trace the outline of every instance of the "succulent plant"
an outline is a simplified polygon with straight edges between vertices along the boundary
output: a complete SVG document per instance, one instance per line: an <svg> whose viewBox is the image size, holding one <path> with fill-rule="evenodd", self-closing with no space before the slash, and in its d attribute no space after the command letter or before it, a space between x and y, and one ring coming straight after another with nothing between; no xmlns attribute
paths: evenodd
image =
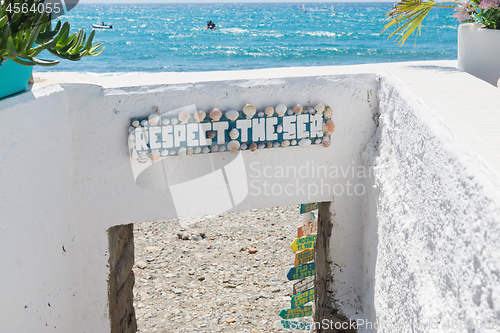
<svg viewBox="0 0 500 333"><path fill-rule="evenodd" d="M53 66L58 64L60 60L43 60L36 57L45 49L56 57L73 61L77 61L86 56L96 56L104 52L103 43L92 44L95 34L94 30L88 37L82 28L76 33L70 34L70 25L67 21L63 24L59 19L53 29L52 20L52 15L44 4L46 0L5 0L1 3L0 18L0 64L8 58L21 65L30 66L38 65L43 66Z"/></svg>

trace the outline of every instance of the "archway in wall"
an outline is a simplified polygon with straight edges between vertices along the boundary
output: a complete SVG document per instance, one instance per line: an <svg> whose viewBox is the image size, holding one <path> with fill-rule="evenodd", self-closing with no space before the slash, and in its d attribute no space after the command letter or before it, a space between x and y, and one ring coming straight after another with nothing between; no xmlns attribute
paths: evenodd
<svg viewBox="0 0 500 333"><path fill-rule="evenodd" d="M139 332L281 332L274 325L281 309L289 308L294 281L289 281L285 275L293 265L295 256L289 247L297 234L297 228L303 220L297 205L238 212L232 212L198 218L140 223L134 226L135 240L135 274L134 303Z"/></svg>

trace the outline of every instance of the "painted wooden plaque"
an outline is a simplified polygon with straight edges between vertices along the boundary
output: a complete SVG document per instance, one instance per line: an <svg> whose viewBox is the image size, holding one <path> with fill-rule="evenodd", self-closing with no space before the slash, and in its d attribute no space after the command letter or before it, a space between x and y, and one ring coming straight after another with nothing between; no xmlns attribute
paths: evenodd
<svg viewBox="0 0 500 333"><path fill-rule="evenodd" d="M301 204L300 211L301 214L307 213L312 211L318 209L318 207L317 203L310 203L308 204Z"/></svg>
<svg viewBox="0 0 500 333"><path fill-rule="evenodd" d="M311 222L313 223L308 223L299 227L298 226L297 232L298 230L297 237L299 238L313 234L315 234L317 231L317 222Z"/></svg>
<svg viewBox="0 0 500 333"><path fill-rule="evenodd" d="M296 253L295 258L294 266L296 267L303 264L307 263L314 260L314 249L310 249L300 252Z"/></svg>
<svg viewBox="0 0 500 333"><path fill-rule="evenodd" d="M292 296L291 301L291 308L295 308L303 305L309 302L314 300L314 287L310 289L296 295Z"/></svg>
<svg viewBox="0 0 500 333"><path fill-rule="evenodd" d="M292 267L287 274L287 278L291 281L292 280L296 280L311 276L315 274L315 264L313 263L309 263L307 264L301 265L297 267Z"/></svg>
<svg viewBox="0 0 500 333"><path fill-rule="evenodd" d="M295 239L290 246L293 252L303 251L308 249L312 249L315 247L317 235L310 235L305 237L297 238Z"/></svg>
<svg viewBox="0 0 500 333"><path fill-rule="evenodd" d="M287 320L283 319L275 322L275 327L281 329L290 329L299 330L310 331L312 327L312 323L310 322L301 321L297 320Z"/></svg>
<svg viewBox="0 0 500 333"><path fill-rule="evenodd" d="M280 317L284 319L289 319L305 317L313 315L312 306L305 306L303 307L299 307L292 309L282 309L279 314Z"/></svg>
<svg viewBox="0 0 500 333"><path fill-rule="evenodd" d="M301 280L293 285L293 295L295 295L303 292L312 288L314 288L314 276L312 276Z"/></svg>

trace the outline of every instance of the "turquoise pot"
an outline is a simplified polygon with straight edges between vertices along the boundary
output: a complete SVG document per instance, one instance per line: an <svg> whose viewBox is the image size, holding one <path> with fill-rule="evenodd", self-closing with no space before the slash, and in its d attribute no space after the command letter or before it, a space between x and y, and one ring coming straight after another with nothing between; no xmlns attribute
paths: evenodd
<svg viewBox="0 0 500 333"><path fill-rule="evenodd" d="M26 90L29 80L32 74L33 68L32 66L24 66L20 65L9 59L8 59L2 63L0 67L0 99Z"/></svg>

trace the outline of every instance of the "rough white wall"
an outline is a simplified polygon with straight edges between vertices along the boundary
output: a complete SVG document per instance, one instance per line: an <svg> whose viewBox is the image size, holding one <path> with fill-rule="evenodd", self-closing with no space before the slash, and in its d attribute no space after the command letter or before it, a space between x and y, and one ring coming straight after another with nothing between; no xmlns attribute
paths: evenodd
<svg viewBox="0 0 500 333"><path fill-rule="evenodd" d="M365 235L365 268L368 273L364 282L365 303L374 305L365 307L367 319L379 322L379 332L498 332L500 315L500 183L498 175L451 133L446 126L426 106L386 71L380 77L380 127L365 155L365 161L374 164L376 188L369 194L374 204L367 203L365 229L378 231L378 237Z"/></svg>
<svg viewBox="0 0 500 333"><path fill-rule="evenodd" d="M200 110L216 106L222 109L240 108L249 102L260 108L285 103L289 105L321 102L334 107L334 120L338 128L332 137L332 145L327 149L321 147L277 149L243 153L248 182L258 180L262 191L264 182L284 186L290 183L305 187L305 191L299 191L292 195L258 195L250 191L244 201L233 209L238 210L332 200L333 194L325 189L336 184L345 185L344 177L320 177L309 174L290 178L268 177L263 173L265 166L272 166L273 173L280 167L310 168L338 166L354 167L360 164L360 153L375 131L373 116L377 106L372 99L377 86L374 74L292 78L258 79L120 88L120 79L116 78L115 89L88 84L65 84L46 87L47 92L33 91L0 102L0 121L5 125L6 138L0 149L1 166L0 179L3 202L1 206L0 265L9 273L0 275L1 310L0 321L7 331L105 332L109 330L107 301L108 249L106 229L114 225L177 217L169 189L148 189L137 186L133 177L126 144L131 118L149 115L156 106L165 111L195 103ZM174 158L163 165L174 172L168 184L182 182L192 173L198 174L207 173L225 164L231 153L187 157L184 161ZM339 206L339 215L350 225L343 236L344 245L339 253L360 257L359 246L360 209L351 211ZM350 280L359 266L347 269L348 274L344 279L353 291L360 292L359 280ZM345 196L337 202L359 208L360 196ZM318 193L308 193L307 186L316 186ZM220 213L209 209L206 213Z"/></svg>

